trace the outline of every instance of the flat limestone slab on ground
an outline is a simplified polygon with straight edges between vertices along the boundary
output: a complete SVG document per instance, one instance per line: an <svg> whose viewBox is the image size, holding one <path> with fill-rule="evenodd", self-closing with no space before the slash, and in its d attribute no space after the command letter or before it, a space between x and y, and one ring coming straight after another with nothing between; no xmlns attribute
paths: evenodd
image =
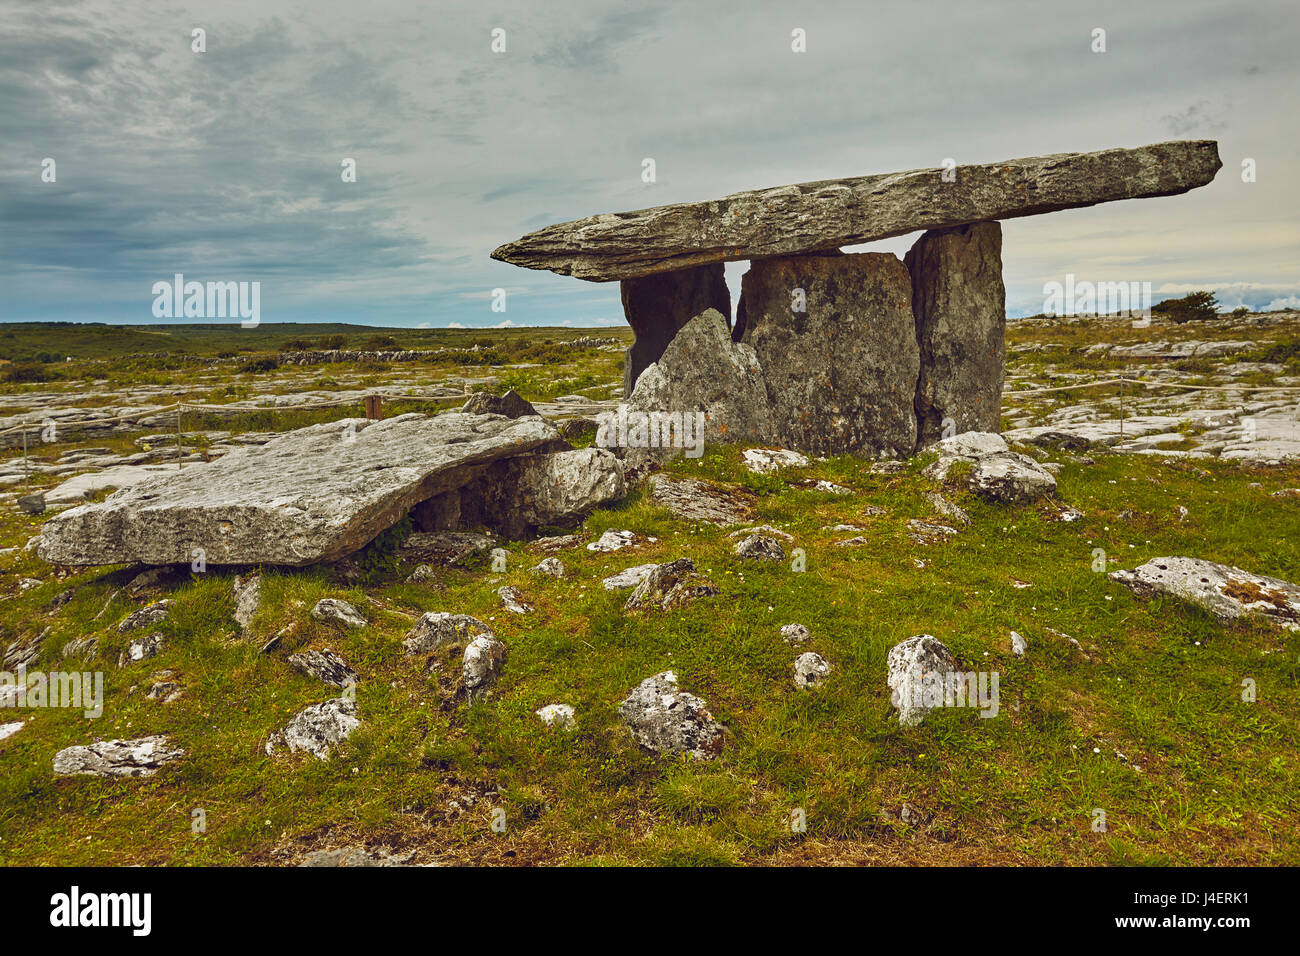
<svg viewBox="0 0 1300 956"><path fill-rule="evenodd" d="M1176 195L1211 182L1221 165L1215 141L1175 141L1136 148L1046 155L956 168L956 181L946 181L940 168L805 183L737 193L718 200L661 206L632 212L599 215L543 228L496 249L491 257L527 268L544 269L592 281L622 280L717 262L801 254L859 244L918 231L1038 214L1118 200Z"/></svg>
<svg viewBox="0 0 1300 956"><path fill-rule="evenodd" d="M187 469L117 492L101 503L84 505L62 513L44 525L38 553L45 561L70 565L191 563L200 548L207 564L271 564L301 566L337 559L366 545L424 499L464 484L493 461L546 448L559 441L555 428L537 415L511 420L500 416L449 413L431 417L415 413L377 422L354 418L295 430L261 445L239 449L202 468Z"/></svg>

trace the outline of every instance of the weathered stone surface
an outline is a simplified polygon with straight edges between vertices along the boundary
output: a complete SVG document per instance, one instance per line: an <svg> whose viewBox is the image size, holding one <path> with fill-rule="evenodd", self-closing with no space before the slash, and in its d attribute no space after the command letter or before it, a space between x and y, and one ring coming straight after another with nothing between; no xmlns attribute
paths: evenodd
<svg viewBox="0 0 1300 956"><path fill-rule="evenodd" d="M252 620L260 605L261 587L261 574L255 574L242 577L235 576L232 588L235 603L234 618L245 635L249 633Z"/></svg>
<svg viewBox="0 0 1300 956"><path fill-rule="evenodd" d="M481 696L498 678L507 656L506 646L499 638L489 633L474 638L464 650L462 671L465 688L471 698Z"/></svg>
<svg viewBox="0 0 1300 956"><path fill-rule="evenodd" d="M351 604L343 600L331 598L320 599L311 610L310 616L314 619L323 623L334 623L349 629L360 629L366 627L368 623L367 619Z"/></svg>
<svg viewBox="0 0 1300 956"><path fill-rule="evenodd" d="M700 598L719 595L719 591L708 578L697 572L695 564L689 559L683 558L655 566L636 587L624 606L625 611L631 612L647 610L670 610L684 605Z"/></svg>
<svg viewBox="0 0 1300 956"><path fill-rule="evenodd" d="M822 683L828 678L832 668L830 664L821 656L812 652L806 652L798 657L794 664L794 685L800 689L810 689Z"/></svg>
<svg viewBox="0 0 1300 956"><path fill-rule="evenodd" d="M158 633L152 633L144 636L133 638L119 657L118 666L123 667L157 656L161 652L163 645L163 636Z"/></svg>
<svg viewBox="0 0 1300 956"><path fill-rule="evenodd" d="M513 586L506 585L497 589L497 593L502 608L510 613L521 614L527 614L534 611L534 607L527 603L519 589Z"/></svg>
<svg viewBox="0 0 1300 956"><path fill-rule="evenodd" d="M866 253L850 255L811 255L755 261L742 280L745 315L743 341L757 353L770 406L775 440L787 447L815 455L860 454L872 457L911 456L916 446L915 399L919 365L919 351L911 308L911 282L903 263L891 254ZM794 302L794 290L803 290L803 303ZM802 304L804 311L794 311L792 306Z"/></svg>
<svg viewBox="0 0 1300 956"><path fill-rule="evenodd" d="M938 704L934 695L934 687L941 687L950 675L958 674L958 665L950 651L936 638L927 633L911 637L892 648L887 656L888 684L891 690L891 705L898 710L900 723L904 726L913 726L921 723L928 712Z"/></svg>
<svg viewBox="0 0 1300 956"><path fill-rule="evenodd" d="M988 500L1004 503L1029 503L1050 495L1056 491L1057 483L1054 476L1031 458L1012 452L980 458L972 467L969 478L969 487L972 492Z"/></svg>
<svg viewBox="0 0 1300 956"><path fill-rule="evenodd" d="M428 612L421 617L403 639L404 652L408 655L427 654L446 644L467 643L475 637L492 633L487 625L473 616L444 612Z"/></svg>
<svg viewBox="0 0 1300 956"><path fill-rule="evenodd" d="M694 317L709 309L716 310L729 326L731 305L721 262L715 264L630 279L621 283L621 295L625 316L635 335L635 342L625 353L624 380L624 396L630 396L641 375L648 366L658 361L678 331Z"/></svg>
<svg viewBox="0 0 1300 956"><path fill-rule="evenodd" d="M926 233L911 247L904 260L912 282L912 304L920 353L920 368L915 399L919 446L938 439L946 432L999 432L1005 361L1005 291L1002 276L1000 223L982 222Z"/></svg>
<svg viewBox="0 0 1300 956"><path fill-rule="evenodd" d="M733 554L746 560L777 562L783 562L787 556L779 541L773 536L762 534L749 534L733 546Z"/></svg>
<svg viewBox="0 0 1300 956"><path fill-rule="evenodd" d="M117 629L119 633L124 633L134 630L155 625L166 620L169 614L172 602L168 599L164 599L133 612L129 615L119 624Z"/></svg>
<svg viewBox="0 0 1300 956"><path fill-rule="evenodd" d="M602 578L602 585L605 590L619 590L638 587L658 565L653 563L632 566L616 574Z"/></svg>
<svg viewBox="0 0 1300 956"><path fill-rule="evenodd" d="M345 696L309 706L298 712L282 730L271 734L266 745L266 754L271 755L282 748L292 753L307 752L322 760L327 759L334 748L354 732L361 725L356 716L356 702Z"/></svg>
<svg viewBox="0 0 1300 956"><path fill-rule="evenodd" d="M0 742L15 734L25 726L26 721L13 721L15 722L0 723Z"/></svg>
<svg viewBox="0 0 1300 956"><path fill-rule="evenodd" d="M351 419L299 429L257 446L242 447L201 468L185 469L116 493L101 503L78 506L45 523L37 553L45 560L58 564L81 565L139 562L144 564L191 563L194 549L202 548L209 564L265 563L298 566L337 559L364 546L418 503L469 481L481 468L501 458L528 453L559 441L555 428L538 416L507 418L450 413L434 416L411 414L377 422Z"/></svg>
<svg viewBox="0 0 1300 956"><path fill-rule="evenodd" d="M359 676L355 670L345 662L341 656L329 649L312 649L293 654L287 658L287 663L295 669L322 682L341 687L353 685L359 682Z"/></svg>
<svg viewBox="0 0 1300 956"><path fill-rule="evenodd" d="M129 777L151 776L162 766L184 756L185 750L172 744L164 735L154 735L141 738L100 741L87 745L69 747L58 752L53 759L53 772L59 776L82 775Z"/></svg>
<svg viewBox="0 0 1300 956"><path fill-rule="evenodd" d="M979 221L1013 218L1119 200L1180 194L1209 183L1222 164L1214 141L1175 141L1135 148L1048 155L956 168L956 182L943 182L943 170L936 168L807 183L737 193L718 200L662 206L633 212L600 215L546 227L496 249L493 258L528 268L545 269L593 281L628 279L713 263L834 249L929 229L941 229Z"/></svg>
<svg viewBox="0 0 1300 956"><path fill-rule="evenodd" d="M452 566L489 551L497 543L493 537L482 533L466 531L444 531L440 532L418 532L410 534L399 546L399 552L405 560L430 560L438 564Z"/></svg>
<svg viewBox="0 0 1300 956"><path fill-rule="evenodd" d="M660 413L659 422L665 412L681 417L683 436L673 438L676 449L697 458L706 442L771 441L773 429L763 371L753 347L733 342L724 316L712 308L688 320L655 363L643 371L629 399L627 413L629 418L637 413ZM616 445L646 451L646 447L636 440L620 441L617 418L622 411L597 417L603 427L597 434L597 443L609 448ZM664 454L671 453L660 423L649 438L655 447L650 450ZM704 428L700 430L694 412L704 412Z"/></svg>
<svg viewBox="0 0 1300 956"><path fill-rule="evenodd" d="M810 460L800 453L785 449L755 448L743 451L743 463L747 470L760 474L772 474L788 468L809 466Z"/></svg>
<svg viewBox="0 0 1300 956"><path fill-rule="evenodd" d="M800 645L809 639L810 633L806 626L798 623L785 624L779 629L783 640L787 643L795 645Z"/></svg>
<svg viewBox="0 0 1300 956"><path fill-rule="evenodd" d="M566 704L549 704L534 712L546 726L564 730L571 729L575 722L575 710L573 706Z"/></svg>
<svg viewBox="0 0 1300 956"><path fill-rule="evenodd" d="M656 474L649 477L645 484L651 500L667 508L677 516L686 520L721 526L733 525L752 518L752 512L746 500L735 491L693 479L673 478L663 474Z"/></svg>
<svg viewBox="0 0 1300 956"><path fill-rule="evenodd" d="M709 712L704 700L679 690L675 672L665 671L643 681L620 705L620 714L640 745L658 754L687 753L697 759L712 759L721 751L725 732Z"/></svg>
<svg viewBox="0 0 1300 956"><path fill-rule="evenodd" d="M417 522L428 531L449 522L466 526L485 525L511 537L521 537L542 526L573 524L598 506L620 500L626 493L623 464L612 452L598 447L521 456L494 464L466 485L422 504L414 513Z"/></svg>
<svg viewBox="0 0 1300 956"><path fill-rule="evenodd" d="M461 409L463 414L498 414L511 419L538 414L534 407L520 396L514 389L509 389L500 397L487 392L479 392L472 396Z"/></svg>
<svg viewBox="0 0 1300 956"><path fill-rule="evenodd" d="M557 557L546 557L531 569L531 573L557 578L563 578L565 574L565 569L563 563Z"/></svg>
<svg viewBox="0 0 1300 956"><path fill-rule="evenodd" d="M1137 594L1148 597L1162 595L1177 597L1200 606L1222 620L1231 621L1249 615L1260 615L1289 630L1300 630L1300 587L1284 580L1253 574L1235 567L1200 559L1181 557L1159 557L1151 560L1133 570L1120 570L1110 573L1110 578L1124 584Z"/></svg>

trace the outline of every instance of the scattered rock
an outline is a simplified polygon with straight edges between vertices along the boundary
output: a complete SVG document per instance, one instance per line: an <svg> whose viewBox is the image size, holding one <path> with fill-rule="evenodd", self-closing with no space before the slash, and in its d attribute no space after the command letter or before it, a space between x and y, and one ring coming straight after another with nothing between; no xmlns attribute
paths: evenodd
<svg viewBox="0 0 1300 956"><path fill-rule="evenodd" d="M154 632L145 636L133 638L128 644L126 649L119 657L118 666L121 667L157 656L161 652L163 644L163 637L161 633Z"/></svg>
<svg viewBox="0 0 1300 956"><path fill-rule="evenodd" d="M563 564L557 557L548 557L541 561L531 569L532 573L551 577L559 579L564 577L565 573L565 569Z"/></svg>
<svg viewBox="0 0 1300 956"><path fill-rule="evenodd" d="M184 750L171 744L165 736L153 735L140 738L100 741L87 745L69 747L58 752L53 759L53 772L57 776L86 775L128 777L151 776L162 766L179 759L186 754Z"/></svg>
<svg viewBox="0 0 1300 956"><path fill-rule="evenodd" d="M632 546L636 543L637 535L627 530L606 530L598 540L587 544L587 550L595 552L610 552L617 551L623 548Z"/></svg>
<svg viewBox="0 0 1300 956"><path fill-rule="evenodd" d="M31 515L37 515L43 513L46 508L46 500L44 495L40 493L32 493L18 498L17 503L19 508L25 513Z"/></svg>
<svg viewBox="0 0 1300 956"><path fill-rule="evenodd" d="M168 618L172 601L167 598L149 605L130 614L119 624L117 629L119 633L124 633L141 628L153 626L162 622Z"/></svg>
<svg viewBox="0 0 1300 956"><path fill-rule="evenodd" d="M325 683L341 687L353 686L359 682L359 675L338 654L328 649L318 650L313 649L289 655L286 662L296 670Z"/></svg>
<svg viewBox="0 0 1300 956"><path fill-rule="evenodd" d="M909 519L907 526L909 530L909 538L919 544L927 545L946 540L960 533L957 530L947 526L930 523L916 519Z"/></svg>
<svg viewBox="0 0 1300 956"><path fill-rule="evenodd" d="M1020 657L1025 656L1027 649L1027 643L1023 637L1016 631L1010 631L1010 641L1011 649L1014 655Z"/></svg>
<svg viewBox="0 0 1300 956"><path fill-rule="evenodd" d="M517 614L525 614L530 613L534 610L533 606L525 602L522 594L515 586L502 586L497 591L501 605L506 611Z"/></svg>
<svg viewBox="0 0 1300 956"><path fill-rule="evenodd" d="M356 716L356 702L345 696L309 706L298 712L281 731L277 731L270 736L265 748L268 755L272 755L281 748L287 749L290 753L307 752L322 760L329 758L331 750L353 733L361 725Z"/></svg>
<svg viewBox="0 0 1300 956"><path fill-rule="evenodd" d="M745 450L743 454L744 466L752 472L763 474L772 474L787 468L808 466L811 462L806 456L786 449L755 448Z"/></svg>
<svg viewBox="0 0 1300 956"><path fill-rule="evenodd" d="M1159 557L1151 560L1133 570L1118 570L1109 574L1111 579L1122 583L1141 596L1174 596L1198 605L1226 622L1249 615L1260 615L1289 630L1300 630L1300 587L1280 579L1251 574L1238 568L1200 559L1181 557Z"/></svg>
<svg viewBox="0 0 1300 956"><path fill-rule="evenodd" d="M66 658L75 656L92 657L98 652L99 640L97 636L87 636L68 641L62 648L62 656Z"/></svg>
<svg viewBox="0 0 1300 956"><path fill-rule="evenodd" d="M721 593L708 578L698 573L694 564L690 559L683 558L671 562L656 565L636 587L624 606L624 611L631 612L650 610L670 610L704 597L715 596Z"/></svg>
<svg viewBox="0 0 1300 956"><path fill-rule="evenodd" d="M405 560L429 561L449 567L459 565L476 556L490 551L496 544L496 539L486 534L468 531L443 531L439 532L417 532L408 536L399 547L399 554Z"/></svg>
<svg viewBox="0 0 1300 956"><path fill-rule="evenodd" d="M569 704L549 704L534 712L546 726L562 729L571 729L575 722L575 709Z"/></svg>
<svg viewBox="0 0 1300 956"><path fill-rule="evenodd" d="M421 617L403 639L404 653L408 655L427 654L442 646L455 643L462 644L468 642L477 636L493 634L488 626L473 616L444 612L428 612Z"/></svg>
<svg viewBox="0 0 1300 956"><path fill-rule="evenodd" d="M349 846L333 849L318 850L307 853L297 865L301 867L339 867L343 868L366 867L402 867L410 865L409 861L413 855L413 850L394 854L384 847L374 850L361 846Z"/></svg>
<svg viewBox="0 0 1300 956"><path fill-rule="evenodd" d="M799 656L794 663L794 685L800 689L809 689L823 683L830 673L832 667L826 660L816 653L808 652Z"/></svg>
<svg viewBox="0 0 1300 956"><path fill-rule="evenodd" d="M751 534L736 544L733 549L734 554L747 560L784 562L786 557L785 551L777 539L768 535L760 534Z"/></svg>
<svg viewBox="0 0 1300 956"><path fill-rule="evenodd" d="M367 619L351 604L340 599L326 598L317 602L310 612L312 618L323 623L338 624L349 629L360 629L366 627L368 623Z"/></svg>
<svg viewBox="0 0 1300 956"><path fill-rule="evenodd" d="M936 638L927 633L908 638L891 649L887 657L888 685L891 690L891 705L899 711L900 725L913 726L920 724L929 711L942 704L944 682L958 673L957 662L949 650Z"/></svg>
<svg viewBox="0 0 1300 956"><path fill-rule="evenodd" d="M632 567L603 579L602 584L605 590L617 590L635 587L643 582L658 565L653 563L649 563Z"/></svg>
<svg viewBox="0 0 1300 956"><path fill-rule="evenodd" d="M810 634L809 629L804 625L797 623L785 624L780 628L780 632L783 639L786 643L798 646L803 643L809 638Z"/></svg>
<svg viewBox="0 0 1300 956"><path fill-rule="evenodd" d="M509 419L515 419L525 416L532 416L538 414L534 407L520 396L514 389L509 389L500 397L487 392L478 392L469 399L461 409L461 413L478 415L485 414L502 415Z"/></svg>
<svg viewBox="0 0 1300 956"><path fill-rule="evenodd" d="M0 741L4 740L14 735L25 726L25 721L18 721L0 724Z"/></svg>
<svg viewBox="0 0 1300 956"><path fill-rule="evenodd" d="M991 501L1003 503L1029 503L1055 493L1057 484L1054 476L1039 464L1027 457L1013 452L979 459L972 467L969 478L969 486L972 492Z"/></svg>
<svg viewBox="0 0 1300 956"><path fill-rule="evenodd" d="M964 526L968 526L972 523L969 515L959 506L950 501L937 491L925 492L925 497L938 513Z"/></svg>
<svg viewBox="0 0 1300 956"><path fill-rule="evenodd" d="M181 697L182 693L181 685L175 681L163 679L155 682L146 693L147 699L160 701L165 704L174 702ZM170 672L159 672L163 674L170 674ZM158 679L157 673L154 677Z"/></svg>
<svg viewBox="0 0 1300 956"><path fill-rule="evenodd" d="M253 574L245 577L235 576L233 584L233 594L235 602L234 618L246 637L250 632L252 620L260 605L262 580L260 574Z"/></svg>
<svg viewBox="0 0 1300 956"><path fill-rule="evenodd" d="M620 714L640 745L657 754L687 753L697 759L712 759L721 751L724 737L723 729L708 711L704 700L678 689L676 675L671 671L665 671L643 681L620 705Z"/></svg>
<svg viewBox="0 0 1300 956"><path fill-rule="evenodd" d="M650 476L646 483L650 499L656 503L662 505L682 519L721 526L733 525L750 519L752 514L747 503L740 498L738 493L704 482L691 479L677 479L661 474Z"/></svg>
<svg viewBox="0 0 1300 956"><path fill-rule="evenodd" d="M465 688L471 698L479 696L495 682L506 659L507 651L503 642L490 633L474 638L465 649L463 663L463 676Z"/></svg>

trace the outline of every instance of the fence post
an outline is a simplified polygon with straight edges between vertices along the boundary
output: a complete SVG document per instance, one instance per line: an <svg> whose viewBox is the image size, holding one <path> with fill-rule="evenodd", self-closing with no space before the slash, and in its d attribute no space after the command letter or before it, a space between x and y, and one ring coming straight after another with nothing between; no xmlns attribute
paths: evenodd
<svg viewBox="0 0 1300 956"><path fill-rule="evenodd" d="M382 396L378 395L367 395L364 400L365 406L365 418L377 421L382 419Z"/></svg>

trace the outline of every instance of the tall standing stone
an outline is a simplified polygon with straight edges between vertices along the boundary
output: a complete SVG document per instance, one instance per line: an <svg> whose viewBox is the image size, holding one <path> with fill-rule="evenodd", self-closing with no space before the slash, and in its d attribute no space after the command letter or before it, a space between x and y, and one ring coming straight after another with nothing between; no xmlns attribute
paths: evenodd
<svg viewBox="0 0 1300 956"><path fill-rule="evenodd" d="M620 283L624 313L637 338L625 355L624 394L630 396L640 375L650 364L657 362L678 331L694 317L709 309L715 309L730 322L731 308L722 262L626 280Z"/></svg>
<svg viewBox="0 0 1300 956"><path fill-rule="evenodd" d="M1000 222L982 222L927 232L911 247L904 260L911 277L912 301L920 353L920 371L915 400L919 446L934 442L945 435L973 431L997 433L1000 429L1001 398L1005 368L1005 291L1002 275Z"/></svg>
<svg viewBox="0 0 1300 956"><path fill-rule="evenodd" d="M743 341L754 348L762 368L776 437L783 445L816 455L861 454L877 457L909 456L914 451L916 435L914 401L920 362L911 305L911 282L904 264L892 254L867 253L846 255L836 254L756 259L742 281L745 316Z"/></svg>

